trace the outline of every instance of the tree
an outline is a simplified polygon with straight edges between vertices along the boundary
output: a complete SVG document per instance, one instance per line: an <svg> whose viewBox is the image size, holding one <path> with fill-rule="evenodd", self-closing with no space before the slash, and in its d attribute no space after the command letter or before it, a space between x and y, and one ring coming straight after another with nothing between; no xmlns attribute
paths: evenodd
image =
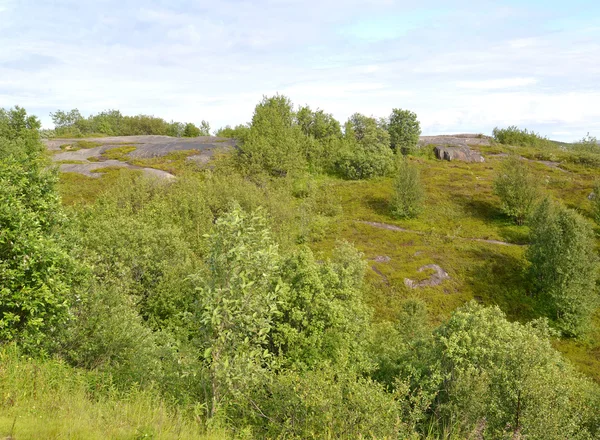
<svg viewBox="0 0 600 440"><path fill-rule="evenodd" d="M263 214L259 212L248 214L235 205L231 212L218 220L208 238L209 248L207 273L198 275L198 309L197 316L200 326L200 342L209 376L211 400L209 407L210 417L215 417L221 406L234 402L246 393L256 382L260 382L271 360L267 345L269 334L275 318L281 287L276 273L280 256L266 226Z"/></svg>
<svg viewBox="0 0 600 440"><path fill-rule="evenodd" d="M289 99L281 95L277 95L270 98L266 97L256 106L250 130L245 139L240 154L241 165L252 170L263 170L273 175L282 176L290 172L306 168L306 138L295 123L295 116L292 103Z"/></svg>
<svg viewBox="0 0 600 440"><path fill-rule="evenodd" d="M349 179L362 179L386 175L391 171L393 164L393 153L390 148L390 136L381 121L356 113L349 118L345 125L344 145L339 154L336 164L338 171L345 177Z"/></svg>
<svg viewBox="0 0 600 440"><path fill-rule="evenodd" d="M405 155L414 152L417 147L419 138L421 131L420 124L415 113L408 110L397 109L393 109L388 122L388 128L390 135L391 145L392 149Z"/></svg>
<svg viewBox="0 0 600 440"><path fill-rule="evenodd" d="M518 225L522 225L534 207L536 202L539 197L539 191L537 181L523 161L523 160L516 156L510 156L503 161L494 181L494 192L501 198L501 208L505 214L513 218Z"/></svg>
<svg viewBox="0 0 600 440"><path fill-rule="evenodd" d="M199 137L201 134L201 130L192 123L187 123L184 128L183 135L183 137Z"/></svg>
<svg viewBox="0 0 600 440"><path fill-rule="evenodd" d="M63 247L59 229L64 220L55 186L57 178L55 171L47 169L42 157L43 146L40 141L38 132L39 124L36 118L27 116L22 108L7 111L0 110L0 342L16 341L28 351L38 351L47 348L63 325L69 318L69 281L75 265Z"/></svg>
<svg viewBox="0 0 600 440"><path fill-rule="evenodd" d="M546 304L548 315L566 335L577 336L584 333L597 303L596 283L597 275L597 261L593 228L579 214L560 205L554 204L545 198L536 211L531 221L531 244L527 251L527 258L531 264L529 272L536 293Z"/></svg>
<svg viewBox="0 0 600 440"><path fill-rule="evenodd" d="M397 176L394 183L394 194L391 202L392 212L392 216L399 218L413 218L417 216L422 209L422 205L424 197L424 192L420 178L419 171L417 167L409 162L405 159L400 159L398 165Z"/></svg>

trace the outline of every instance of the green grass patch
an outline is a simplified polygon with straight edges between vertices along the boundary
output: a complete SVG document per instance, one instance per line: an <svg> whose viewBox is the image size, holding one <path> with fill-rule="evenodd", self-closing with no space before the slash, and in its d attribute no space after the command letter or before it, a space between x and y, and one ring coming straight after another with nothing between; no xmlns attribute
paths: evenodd
<svg viewBox="0 0 600 440"><path fill-rule="evenodd" d="M136 147L132 145L125 145L125 146L113 148L107 150L102 153L102 156L107 159L111 160L128 161L129 159L128 154L136 150Z"/></svg>
<svg viewBox="0 0 600 440"><path fill-rule="evenodd" d="M193 413L184 414L171 408L169 404L160 398L157 392L133 388L125 392L115 390L110 378L91 372L73 369L58 361L41 361L21 356L9 347L0 350L0 437L18 440L39 439L140 439L144 438L161 439L192 439L227 438L226 433L222 432L211 436L204 434Z"/></svg>
<svg viewBox="0 0 600 440"><path fill-rule="evenodd" d="M174 175L180 175L185 172L191 170L196 170L200 169L200 165L192 161L186 160L190 156L200 154L199 150L181 150L168 153L167 155L158 157L133 159L129 161L131 164L142 167L149 168L153 168L169 172Z"/></svg>

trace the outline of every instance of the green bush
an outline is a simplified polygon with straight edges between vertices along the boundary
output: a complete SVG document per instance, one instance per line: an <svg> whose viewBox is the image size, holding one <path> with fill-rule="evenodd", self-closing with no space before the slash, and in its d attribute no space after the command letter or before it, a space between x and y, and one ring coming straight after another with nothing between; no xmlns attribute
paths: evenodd
<svg viewBox="0 0 600 440"><path fill-rule="evenodd" d="M501 129L497 127L493 129L493 133L494 140L502 144L515 146L528 147L551 147L552 143L546 138L535 132L524 129L520 129L516 126L511 126Z"/></svg>
<svg viewBox="0 0 600 440"><path fill-rule="evenodd" d="M590 224L575 212L553 203L546 199L538 207L531 221L531 242L526 255L531 265L529 272L536 293L546 305L548 317L555 321L559 329L569 336L580 336L586 331L592 314L598 302L596 289L597 269L597 260L595 249L594 233Z"/></svg>
<svg viewBox="0 0 600 440"><path fill-rule="evenodd" d="M524 162L524 160L516 156L510 156L502 162L499 171L494 180L494 193L500 198L502 211L507 215L513 218L517 224L522 225L530 214L540 194L538 187L537 181Z"/></svg>
<svg viewBox="0 0 600 440"><path fill-rule="evenodd" d="M75 262L68 255L61 230L65 220L55 186L57 178L55 171L47 169L42 156L43 149L37 131L39 124L35 118L27 116L24 110L17 108L9 111L0 110L0 342L16 341L28 351L37 352L53 345L58 334L69 318L69 306L71 299L69 284L74 281Z"/></svg>
<svg viewBox="0 0 600 440"><path fill-rule="evenodd" d="M345 126L344 143L340 149L336 164L337 171L344 177L351 180L364 179L388 174L393 169L393 153L390 147L390 137L383 123L372 118L357 113L350 117Z"/></svg>
<svg viewBox="0 0 600 440"><path fill-rule="evenodd" d="M415 113L408 110L397 109L393 109L388 121L388 130L390 134L391 147L397 152L400 152L405 155L413 152L417 149L419 138L421 131L420 124Z"/></svg>
<svg viewBox="0 0 600 440"><path fill-rule="evenodd" d="M239 159L241 168L256 172L264 171L275 176L284 176L289 173L304 170L307 165L306 155L307 139L302 133L299 126L295 122L295 116L292 103L288 98L279 95L270 98L266 97L256 106L250 129L241 147Z"/></svg>
<svg viewBox="0 0 600 440"><path fill-rule="evenodd" d="M421 384L413 388L412 395L430 396L431 407L429 413L435 434L441 435L451 430L456 438L473 438L476 434L482 438L514 438L519 435L525 438L593 438L599 433L596 414L598 394L598 386L584 378L571 367L552 346L550 339L551 333L544 321L536 321L525 325L508 321L498 307L485 307L472 303L455 312L450 320L442 325L435 333L432 341L419 346L407 366L412 384ZM427 365L422 370L419 365Z"/></svg>
<svg viewBox="0 0 600 440"><path fill-rule="evenodd" d="M397 218L415 218L421 211L424 198L424 192L418 168L405 159L399 161L397 169L397 175L394 181L394 194L391 203L392 215Z"/></svg>

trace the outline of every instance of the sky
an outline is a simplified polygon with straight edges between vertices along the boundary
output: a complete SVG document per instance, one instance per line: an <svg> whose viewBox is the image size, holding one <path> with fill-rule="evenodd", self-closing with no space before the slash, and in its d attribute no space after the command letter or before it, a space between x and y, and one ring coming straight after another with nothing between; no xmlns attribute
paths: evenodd
<svg viewBox="0 0 600 440"><path fill-rule="evenodd" d="M429 1L339 0L0 0L0 107L22 106L41 119L45 127L53 127L49 112L78 108L84 115L117 108L124 114L149 114L186 123L208 120L213 128L248 122L262 95L285 94L298 106L307 105L327 111L343 122L354 112L385 118L394 107L416 111L424 134L475 133L490 134L493 128L515 125L537 131L555 140L574 141L589 133L600 138L600 0Z"/></svg>

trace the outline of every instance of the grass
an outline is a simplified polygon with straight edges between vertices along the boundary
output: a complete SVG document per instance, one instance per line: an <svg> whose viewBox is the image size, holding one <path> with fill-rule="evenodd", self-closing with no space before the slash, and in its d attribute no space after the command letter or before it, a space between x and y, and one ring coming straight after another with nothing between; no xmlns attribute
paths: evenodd
<svg viewBox="0 0 600 440"><path fill-rule="evenodd" d="M112 160L127 161L129 160L128 154L136 150L136 147L132 145L125 145L125 146L109 149L103 152L102 155L104 158Z"/></svg>
<svg viewBox="0 0 600 440"><path fill-rule="evenodd" d="M118 391L113 387L109 377L74 369L61 362L52 360L40 361L20 355L11 347L0 349L0 438L9 438L14 440L43 439L164 439L220 439L228 437L224 432L206 436L193 413L187 414L175 410L155 392L133 388L125 392Z"/></svg>
<svg viewBox="0 0 600 440"><path fill-rule="evenodd" d="M97 147L102 145L102 143L94 141L82 140L78 140L77 142L60 145L60 149L64 151L77 151L81 149L88 149Z"/></svg>
<svg viewBox="0 0 600 440"><path fill-rule="evenodd" d="M200 154L200 151L191 149L193 150L183 150L171 152L164 156L149 158L142 158L130 160L129 163L142 167L159 169L175 175L181 174L187 170L195 169L199 169L199 165L192 161L187 160L188 157L199 154Z"/></svg>

